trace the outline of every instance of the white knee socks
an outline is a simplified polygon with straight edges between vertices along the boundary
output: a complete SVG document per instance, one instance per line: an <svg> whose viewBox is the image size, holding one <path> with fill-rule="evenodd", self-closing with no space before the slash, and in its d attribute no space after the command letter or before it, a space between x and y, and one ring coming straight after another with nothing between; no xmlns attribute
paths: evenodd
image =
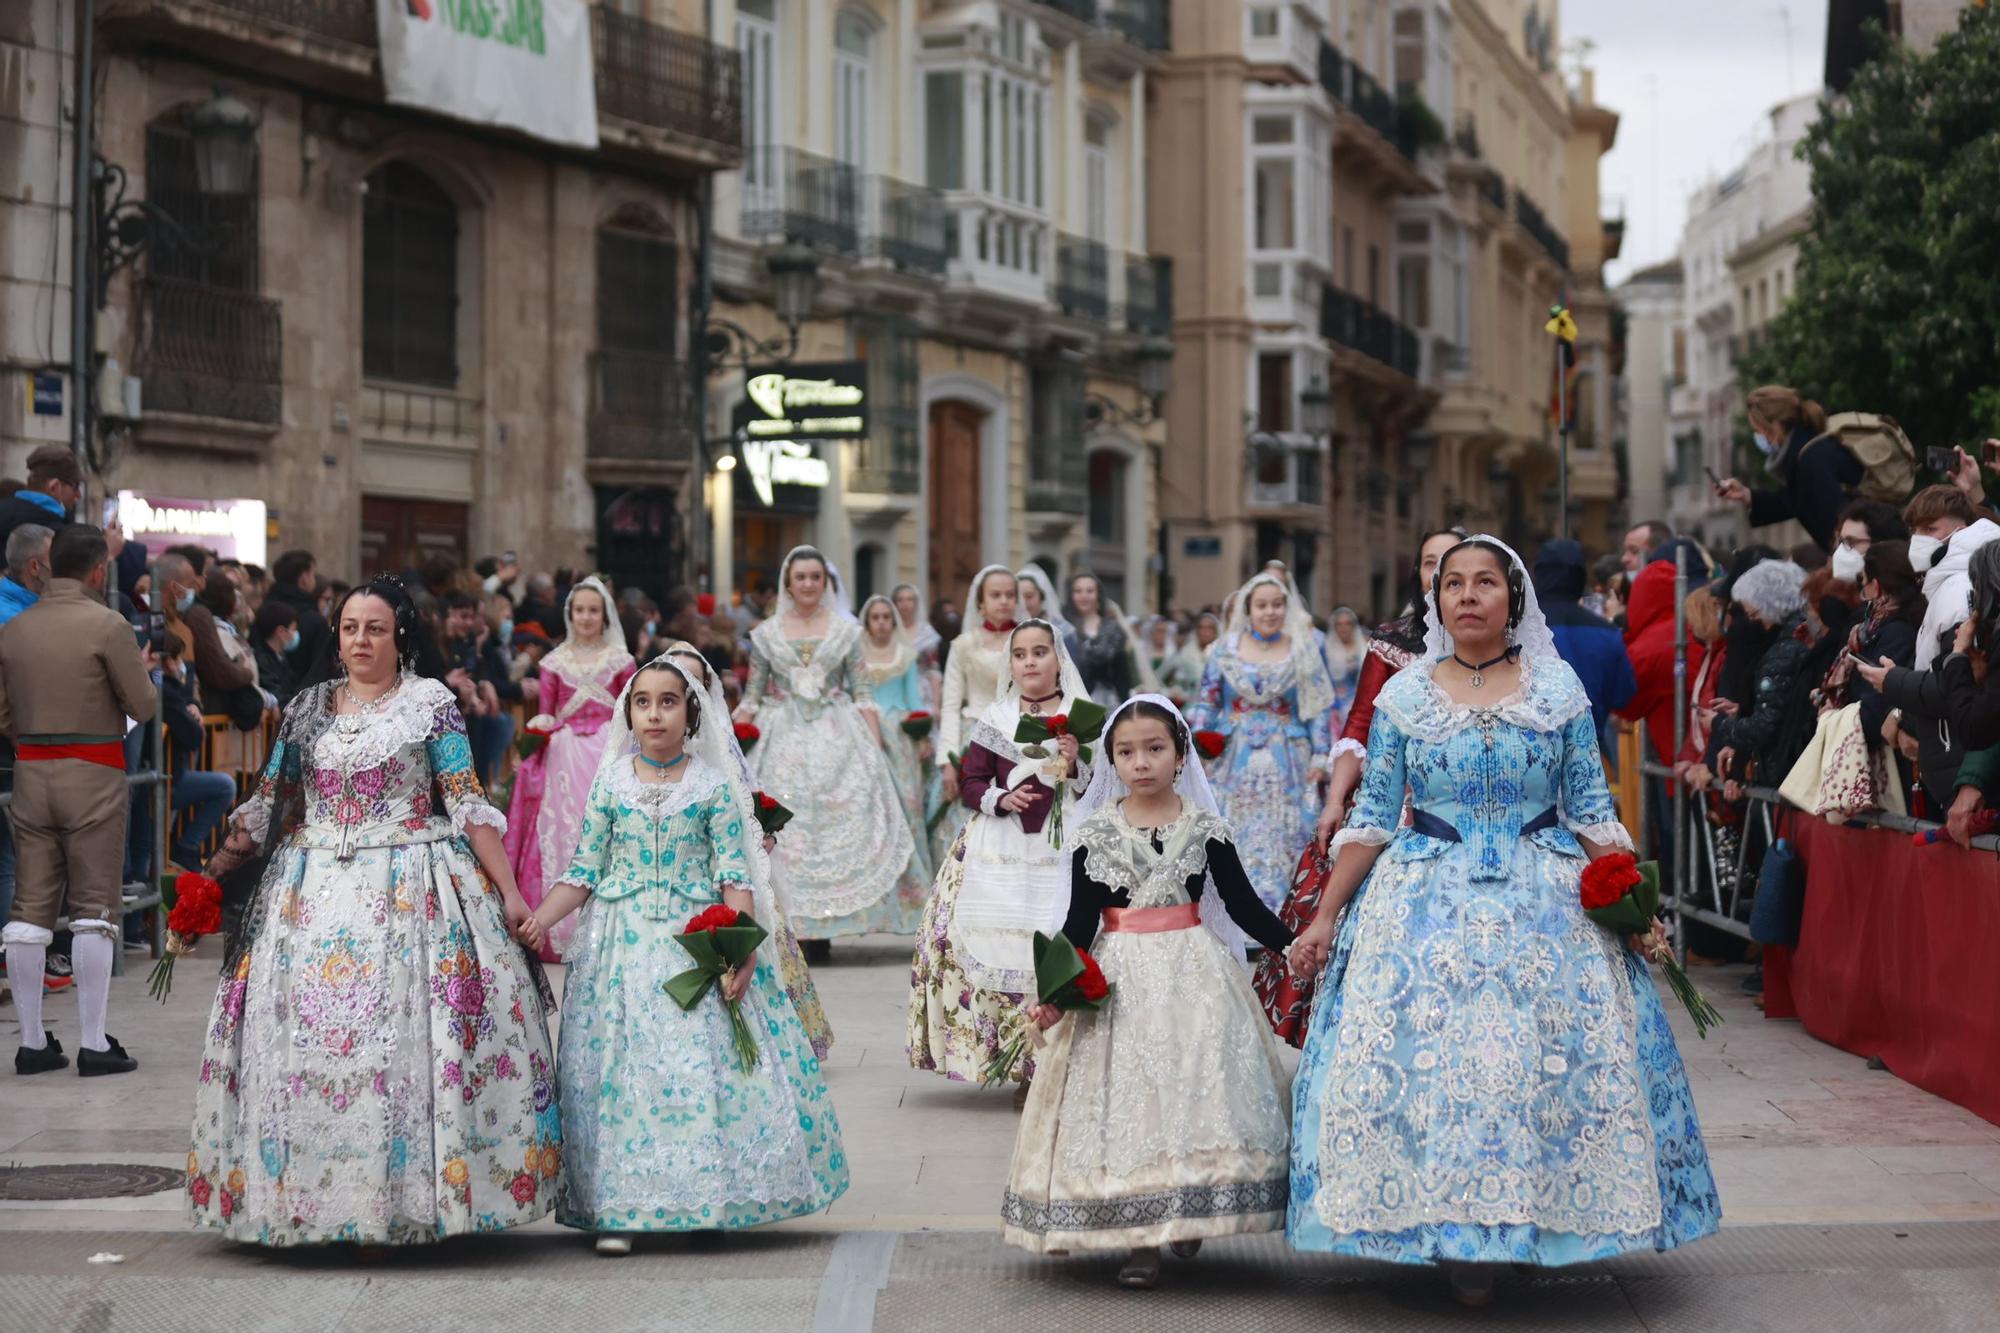
<svg viewBox="0 0 2000 1333"><path fill-rule="evenodd" d="M43 983L47 954L47 944L7 941L5 948L9 980L21 1029L20 1045L27 1049L40 1050L46 1046L46 1036L42 1021Z"/></svg>
<svg viewBox="0 0 2000 1333"><path fill-rule="evenodd" d="M81 1048L99 1052L109 1050L105 1032L108 997L116 942L112 936L101 931L77 930L73 935L71 957L75 987L78 996Z"/></svg>

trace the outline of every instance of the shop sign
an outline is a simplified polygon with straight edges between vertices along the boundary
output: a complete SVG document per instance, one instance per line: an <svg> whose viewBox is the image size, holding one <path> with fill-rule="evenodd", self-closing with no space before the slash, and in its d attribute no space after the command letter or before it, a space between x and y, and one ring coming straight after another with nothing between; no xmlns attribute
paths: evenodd
<svg viewBox="0 0 2000 1333"><path fill-rule="evenodd" d="M774 485L800 486L818 489L827 487L831 481L831 469L827 460L817 455L811 443L797 440L765 440L745 439L740 448L742 465L759 500L767 508L774 504Z"/></svg>
<svg viewBox="0 0 2000 1333"><path fill-rule="evenodd" d="M860 439L868 434L866 361L856 360L748 368L744 399L737 411L736 428L751 440Z"/></svg>
<svg viewBox="0 0 2000 1333"><path fill-rule="evenodd" d="M387 101L467 121L515 129L547 141L591 149L599 147L590 9L585 0L375 0L382 72Z"/></svg>
<svg viewBox="0 0 2000 1333"><path fill-rule="evenodd" d="M64 378L60 373L38 372L29 376L31 410L34 416L63 416Z"/></svg>
<svg viewBox="0 0 2000 1333"><path fill-rule="evenodd" d="M172 497L122 490L118 492L115 523L123 530L127 541L140 543L153 556L175 545L191 544L215 551L219 557L260 565L267 563L267 511L264 501L251 499L210 500Z"/></svg>
<svg viewBox="0 0 2000 1333"><path fill-rule="evenodd" d="M1183 552L1187 558L1218 558L1222 552L1222 544L1219 536L1192 536L1184 539Z"/></svg>

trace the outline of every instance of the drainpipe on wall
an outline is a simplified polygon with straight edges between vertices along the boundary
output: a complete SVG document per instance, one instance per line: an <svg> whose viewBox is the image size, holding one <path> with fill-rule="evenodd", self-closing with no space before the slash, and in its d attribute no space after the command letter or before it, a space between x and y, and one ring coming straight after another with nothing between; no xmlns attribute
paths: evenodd
<svg viewBox="0 0 2000 1333"><path fill-rule="evenodd" d="M94 179L94 0L75 0L76 10L73 148L71 279L71 447L87 483L76 510L79 521L91 522L91 513L86 503L93 470L91 464L91 370L93 359L95 296Z"/></svg>

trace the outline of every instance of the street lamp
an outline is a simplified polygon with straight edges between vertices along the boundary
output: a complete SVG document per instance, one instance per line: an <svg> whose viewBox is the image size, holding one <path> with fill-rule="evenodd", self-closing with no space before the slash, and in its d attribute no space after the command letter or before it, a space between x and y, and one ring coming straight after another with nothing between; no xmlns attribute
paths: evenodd
<svg viewBox="0 0 2000 1333"><path fill-rule="evenodd" d="M764 266L773 284L773 309L785 327L785 334L761 340L735 321L712 315L704 327L704 340L710 372L762 362L789 362L797 351L801 326L811 316L818 294L820 261L813 250L790 240L766 257Z"/></svg>
<svg viewBox="0 0 2000 1333"><path fill-rule="evenodd" d="M213 98L195 111L188 122L193 143L198 190L204 195L219 197L241 197L254 189L256 169L256 136L260 121L256 111L218 86Z"/></svg>
<svg viewBox="0 0 2000 1333"><path fill-rule="evenodd" d="M1150 335L1141 341L1134 354L1138 367L1137 378L1142 400L1138 410L1128 409L1097 393L1087 393L1085 399L1086 416L1092 428L1104 424L1146 426L1160 419L1161 406L1169 388L1170 369L1174 354L1174 345L1170 340L1156 335Z"/></svg>

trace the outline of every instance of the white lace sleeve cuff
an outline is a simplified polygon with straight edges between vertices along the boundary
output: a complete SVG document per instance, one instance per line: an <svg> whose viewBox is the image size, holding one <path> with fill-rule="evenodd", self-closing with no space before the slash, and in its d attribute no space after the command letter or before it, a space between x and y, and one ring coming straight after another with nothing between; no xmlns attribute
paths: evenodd
<svg viewBox="0 0 2000 1333"><path fill-rule="evenodd" d="M455 834L464 838L473 824L494 827L503 837L508 827L506 816L490 804L480 800L468 800L457 805L452 812L452 822Z"/></svg>
<svg viewBox="0 0 2000 1333"><path fill-rule="evenodd" d="M1366 754L1366 746L1361 742L1344 737L1334 742L1330 752L1330 760L1337 760L1345 754L1353 754L1357 759L1365 760Z"/></svg>
<svg viewBox="0 0 2000 1333"><path fill-rule="evenodd" d="M1344 846L1350 844L1377 847L1386 845L1394 835L1394 831L1367 826L1344 828L1334 835L1329 846L1329 855L1336 857Z"/></svg>
<svg viewBox="0 0 2000 1333"><path fill-rule="evenodd" d="M980 808L982 812L990 816L998 815L998 802L1005 793L1000 784L996 783L989 786L980 798Z"/></svg>
<svg viewBox="0 0 2000 1333"><path fill-rule="evenodd" d="M270 806L269 801L261 798L254 798L243 805L231 816L231 825L248 834L260 845L266 841L269 828Z"/></svg>
<svg viewBox="0 0 2000 1333"><path fill-rule="evenodd" d="M1577 837L1599 846L1629 852L1635 851L1629 832L1622 823L1611 821L1588 824L1582 824L1566 819L1562 823Z"/></svg>

